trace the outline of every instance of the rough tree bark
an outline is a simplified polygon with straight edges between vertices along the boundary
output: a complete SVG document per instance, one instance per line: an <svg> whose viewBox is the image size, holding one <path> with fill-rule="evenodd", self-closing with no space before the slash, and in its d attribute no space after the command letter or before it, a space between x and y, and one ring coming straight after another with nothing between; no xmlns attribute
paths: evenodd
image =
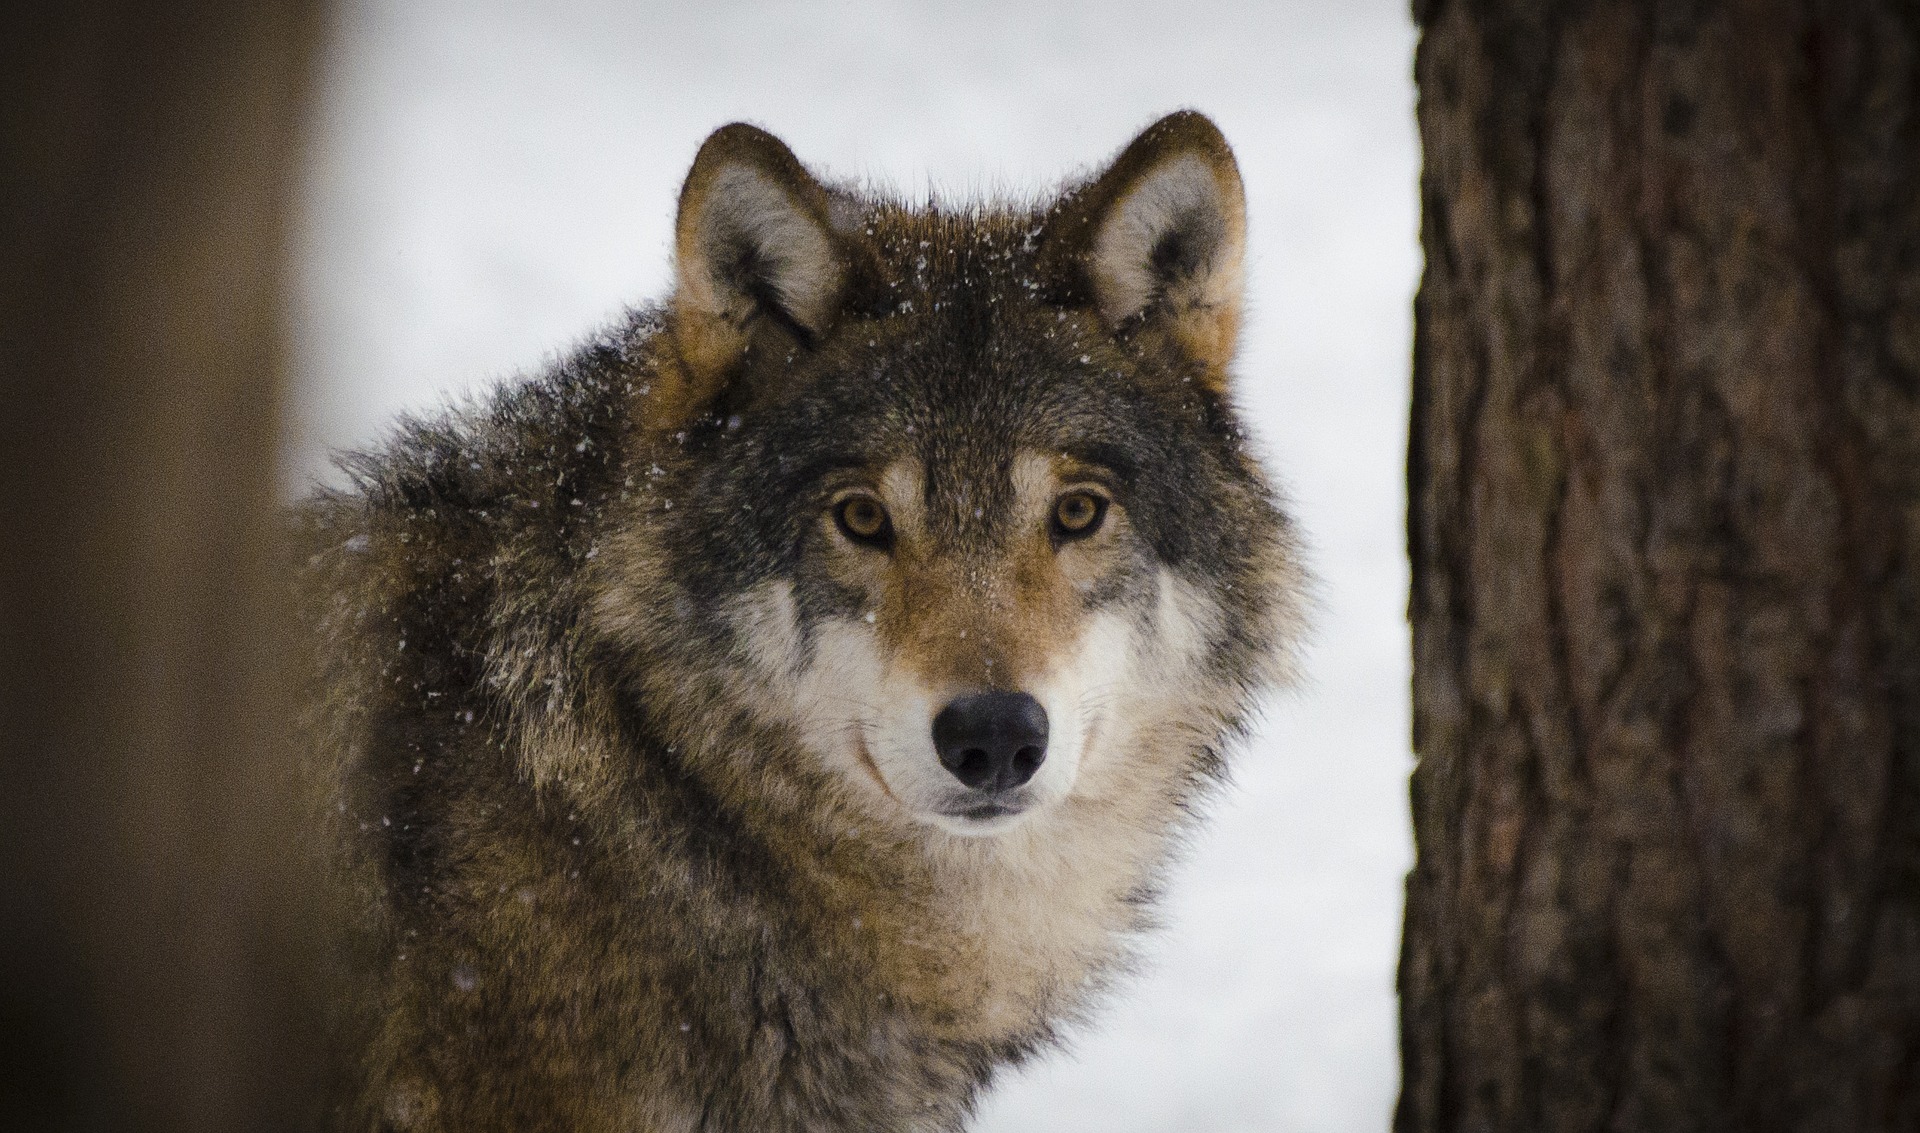
<svg viewBox="0 0 1920 1133"><path fill-rule="evenodd" d="M320 1045L311 885L294 853L297 810L285 776L288 721L275 663L289 623L277 617L275 486L288 224L298 168L298 127L319 33L319 0L64 0L10 5L0 16L0 1129L236 1133L288 1129L311 1113Z"/></svg>
<svg viewBox="0 0 1920 1133"><path fill-rule="evenodd" d="M1400 1130L1920 1130L1920 6L1909 0L1434 0L1416 6L1426 268L1417 313L1409 473L1418 859L1407 887Z"/></svg>

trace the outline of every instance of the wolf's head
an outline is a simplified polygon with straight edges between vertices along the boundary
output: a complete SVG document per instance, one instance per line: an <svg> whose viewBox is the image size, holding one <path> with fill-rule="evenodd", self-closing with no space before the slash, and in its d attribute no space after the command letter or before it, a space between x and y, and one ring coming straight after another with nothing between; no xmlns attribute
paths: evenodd
<svg viewBox="0 0 1920 1133"><path fill-rule="evenodd" d="M821 184L772 136L744 124L721 128L702 147L681 194L668 348L647 389L624 552L610 558L603 610L671 676L651 680L663 717L690 698L794 738L793 750L867 811L966 835L992 835L1052 809L1144 792L1171 803L1208 770L1257 689L1276 677L1298 621L1299 566L1289 527L1244 443L1228 396L1240 303L1245 221L1242 187L1230 149L1206 117L1182 112L1150 127L1103 172L1038 208L909 207Z"/></svg>

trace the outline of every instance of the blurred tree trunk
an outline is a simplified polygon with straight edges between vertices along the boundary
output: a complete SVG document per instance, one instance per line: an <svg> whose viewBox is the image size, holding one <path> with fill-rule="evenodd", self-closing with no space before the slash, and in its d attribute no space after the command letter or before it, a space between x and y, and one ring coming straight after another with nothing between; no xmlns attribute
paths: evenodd
<svg viewBox="0 0 1920 1133"><path fill-rule="evenodd" d="M1920 6L1909 0L1434 0L1416 6L1426 272L1417 305L1409 490L1415 653L1415 837L1401 974L1404 1080L1396 1127L1404 1133L1447 1130L1920 1130Z"/></svg>
<svg viewBox="0 0 1920 1133"><path fill-rule="evenodd" d="M0 20L0 974L0 1127L21 1130L238 1131L286 1129L309 1113L318 1055L311 900L287 777L275 510L289 219L298 169L297 130L312 68L319 4L305 0L74 1L10 5Z"/></svg>

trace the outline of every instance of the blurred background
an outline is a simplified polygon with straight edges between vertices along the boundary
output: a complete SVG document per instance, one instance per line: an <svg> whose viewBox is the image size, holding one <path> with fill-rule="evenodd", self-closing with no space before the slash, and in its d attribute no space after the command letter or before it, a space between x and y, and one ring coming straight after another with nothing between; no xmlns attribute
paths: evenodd
<svg viewBox="0 0 1920 1133"><path fill-rule="evenodd" d="M1236 148L1251 201L1250 310L1239 371L1241 399L1309 537L1321 582L1308 685L1278 698L1174 877L1162 932L1145 944L1143 970L1069 1045L999 1084L977 1126L983 1131L1376 1130L1386 1128L1398 1077L1393 986L1403 877L1411 859L1404 780L1409 769L1403 469L1412 299L1418 268L1411 22L1402 0L1248 2L649 4L588 0L506 3L367 0L340 4L325 48L296 252L295 346L283 485L289 494L331 477L329 451L377 443L391 418L528 374L622 309L664 295L675 194L700 140L717 125L744 118L774 131L818 172L892 187L911 198L1037 193L1102 161L1162 112L1189 106L1213 116Z"/></svg>

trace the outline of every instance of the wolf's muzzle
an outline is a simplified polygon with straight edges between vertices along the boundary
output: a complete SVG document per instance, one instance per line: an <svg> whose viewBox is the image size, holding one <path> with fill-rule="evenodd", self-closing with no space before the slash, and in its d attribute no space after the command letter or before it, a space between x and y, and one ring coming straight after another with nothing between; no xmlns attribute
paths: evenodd
<svg viewBox="0 0 1920 1133"><path fill-rule="evenodd" d="M949 703L932 721L932 737L942 765L969 788L989 792L1010 790L1028 782L1044 761L1049 728L1046 710L1029 694L1008 692L984 692L961 697Z"/></svg>

